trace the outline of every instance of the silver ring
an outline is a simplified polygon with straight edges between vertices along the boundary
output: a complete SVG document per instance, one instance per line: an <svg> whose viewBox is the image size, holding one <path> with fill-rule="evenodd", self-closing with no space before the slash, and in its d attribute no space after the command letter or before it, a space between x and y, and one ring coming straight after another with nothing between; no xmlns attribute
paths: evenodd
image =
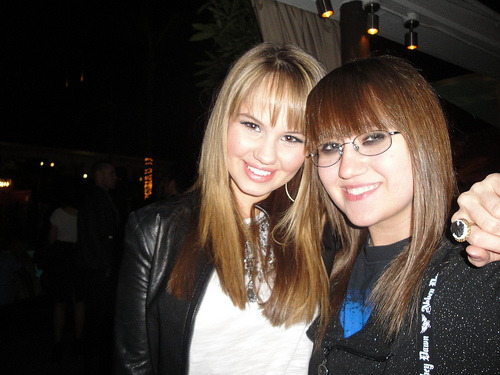
<svg viewBox="0 0 500 375"><path fill-rule="evenodd" d="M467 220L463 218L462 218L453 222L451 226L451 232L454 238L457 242L464 242L468 240L470 236L471 232L471 228L474 223L470 222Z"/></svg>

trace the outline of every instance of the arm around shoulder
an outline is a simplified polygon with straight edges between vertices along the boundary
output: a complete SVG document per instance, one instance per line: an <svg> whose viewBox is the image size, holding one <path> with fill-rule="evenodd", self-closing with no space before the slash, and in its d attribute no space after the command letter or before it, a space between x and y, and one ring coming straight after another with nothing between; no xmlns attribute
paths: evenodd
<svg viewBox="0 0 500 375"><path fill-rule="evenodd" d="M461 208L452 216L452 221L462 218L476 224L471 227L471 233L467 240L469 244L467 251L470 262L479 267L491 262L500 260L500 173L495 173L487 176L484 180L473 185L470 190L461 194L457 202Z"/></svg>

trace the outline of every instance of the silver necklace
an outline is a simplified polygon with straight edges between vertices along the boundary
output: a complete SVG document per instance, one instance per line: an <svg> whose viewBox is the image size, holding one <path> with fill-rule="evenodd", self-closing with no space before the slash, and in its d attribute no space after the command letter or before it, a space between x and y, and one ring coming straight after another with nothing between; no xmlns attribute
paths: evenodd
<svg viewBox="0 0 500 375"><path fill-rule="evenodd" d="M262 283L264 279L261 262L259 260L255 260L254 255L249 242L246 242L244 263L245 273L246 291L248 302L254 303L258 301L258 292L256 289L252 275L255 266L256 267L257 275L257 282ZM267 239L269 227L269 222L266 217L263 216L258 222L259 228L259 236L261 249L267 249ZM271 250L267 266L267 270L269 271L273 269L274 261L273 251Z"/></svg>

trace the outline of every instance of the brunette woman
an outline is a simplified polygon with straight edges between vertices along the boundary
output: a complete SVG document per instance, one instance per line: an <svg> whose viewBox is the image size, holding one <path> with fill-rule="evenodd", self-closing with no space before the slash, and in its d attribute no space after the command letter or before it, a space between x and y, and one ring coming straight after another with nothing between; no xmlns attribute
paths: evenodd
<svg viewBox="0 0 500 375"><path fill-rule="evenodd" d="M310 374L338 373L343 374L500 374L500 263L492 263L477 269L467 261L461 244L449 239L447 228L451 200L455 192L454 174L446 121L438 99L430 86L408 62L392 57L374 57L346 64L326 76L311 93L307 106L307 128L306 133L311 160L305 165L303 182L311 182L310 187L297 197L297 205L307 204L308 210L322 213L338 234L339 249L336 254L331 279L331 319L328 325L313 325L311 337L319 336L310 367ZM454 228L457 240L467 240L470 222L464 220L462 233ZM298 226L318 221L314 215L298 221Z"/></svg>

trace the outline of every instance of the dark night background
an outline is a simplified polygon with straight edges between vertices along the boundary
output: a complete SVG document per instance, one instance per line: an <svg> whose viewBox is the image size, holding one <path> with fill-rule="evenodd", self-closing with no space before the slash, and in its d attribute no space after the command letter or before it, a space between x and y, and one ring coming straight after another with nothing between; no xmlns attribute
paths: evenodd
<svg viewBox="0 0 500 375"><path fill-rule="evenodd" d="M195 88L195 62L203 58L203 43L187 42L193 33L192 23L201 19L195 14L202 1L90 1L25 1L1 2L2 23L1 83L4 108L1 141L14 142L135 156L151 156L163 159L194 158L203 128L203 118L207 103L202 103L200 89Z"/></svg>
<svg viewBox="0 0 500 375"><path fill-rule="evenodd" d="M3 2L0 7L2 40L0 64L0 86L3 93L3 117L0 141L141 157L150 157L172 161L186 168L194 168L212 94L194 85L202 79L194 75L200 68L195 63L206 58L204 51L213 48L210 42L188 42L194 31L193 22L207 22L207 13L196 14L204 0L184 1L44 1L24 1ZM402 45L377 37L371 38L372 50L389 50L409 59L423 69L423 73L431 82L467 73L466 70L430 57L417 51L408 52ZM486 5L498 9L498 5L495 1L483 0Z"/></svg>

